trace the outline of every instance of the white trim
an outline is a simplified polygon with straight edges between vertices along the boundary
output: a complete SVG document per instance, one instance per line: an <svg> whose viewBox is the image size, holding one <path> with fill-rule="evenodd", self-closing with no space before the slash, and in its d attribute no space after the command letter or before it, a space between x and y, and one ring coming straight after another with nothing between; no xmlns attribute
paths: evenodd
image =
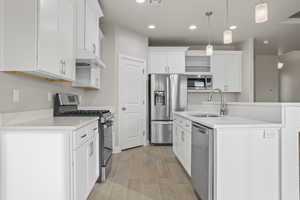
<svg viewBox="0 0 300 200"><path fill-rule="evenodd" d="M188 51L189 47L172 47L168 46L164 47L165 46L158 47L160 46L156 46L154 47L149 47L149 51L152 52L184 52Z"/></svg>
<svg viewBox="0 0 300 200"><path fill-rule="evenodd" d="M128 56L123 54L119 54L118 65L118 80L122 79L121 78L120 68L121 62L123 59L126 60L138 62L142 64L143 64L144 71L144 75L145 87L147 86L147 76L146 69L147 67L146 60L141 59L139 58ZM121 139L120 135L121 113L121 107L122 107L120 98L118 98L118 117L117 115L118 123L118 134L117 136L119 140L119 146L117 147L121 152L122 148ZM144 126L143 128L145 132L145 134L143 137L143 141L145 141L141 144L145 144L145 142L147 139L147 127L146 118L147 120L146 112L147 112L146 108L147 104L146 105L147 92L145 88L144 97L145 101L144 108ZM118 81L118 96L120 97L121 92L120 87L120 81ZM118 150L117 148L116 152Z"/></svg>
<svg viewBox="0 0 300 200"><path fill-rule="evenodd" d="M141 63L146 64L146 61L145 60L133 57L122 54L119 54L119 63L120 65L120 60L123 58L127 60L136 61Z"/></svg>
<svg viewBox="0 0 300 200"><path fill-rule="evenodd" d="M116 154L121 153L121 149L120 146L114 146L113 149L113 154Z"/></svg>

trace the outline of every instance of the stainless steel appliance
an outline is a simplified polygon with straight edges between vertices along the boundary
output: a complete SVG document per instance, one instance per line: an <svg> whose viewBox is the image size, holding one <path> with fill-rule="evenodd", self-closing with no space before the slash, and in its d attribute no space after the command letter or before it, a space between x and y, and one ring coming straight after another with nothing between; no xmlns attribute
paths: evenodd
<svg viewBox="0 0 300 200"><path fill-rule="evenodd" d="M173 112L176 111L182 111L186 110L187 106L187 78L185 75L171 74L150 74L149 77L149 82L150 90L149 88L150 108L150 140L151 144L172 144L172 134Z"/></svg>
<svg viewBox="0 0 300 200"><path fill-rule="evenodd" d="M105 181L108 175L111 170L112 164L112 135L113 115L107 110L78 110L79 100L78 96L73 94L66 94L60 93L55 95L54 102L54 116L58 117L61 116L95 116L99 117L98 125L99 135L99 155L100 175L97 182L101 182Z"/></svg>
<svg viewBox="0 0 300 200"><path fill-rule="evenodd" d="M195 192L199 196L201 200L213 200L213 195L214 173L214 152L213 148L214 144L213 139L214 141L213 129L203 126L197 123L193 123L192 130L192 149L191 172L192 182Z"/></svg>
<svg viewBox="0 0 300 200"><path fill-rule="evenodd" d="M213 76L211 75L199 75L201 76L195 75L193 75L188 77L188 90L209 90L213 89Z"/></svg>

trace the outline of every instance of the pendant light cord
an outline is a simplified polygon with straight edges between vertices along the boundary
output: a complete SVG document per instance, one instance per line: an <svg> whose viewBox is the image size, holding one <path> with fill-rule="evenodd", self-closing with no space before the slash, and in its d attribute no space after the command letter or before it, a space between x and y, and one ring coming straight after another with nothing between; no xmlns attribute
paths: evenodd
<svg viewBox="0 0 300 200"><path fill-rule="evenodd" d="M210 33L209 35L211 27L210 20L210 18L213 13L210 11L211 12L206 12L205 14L208 18L208 30L207 32L208 36L208 40L210 46L211 42Z"/></svg>
<svg viewBox="0 0 300 200"><path fill-rule="evenodd" d="M226 28L227 30L229 19L229 0L226 0Z"/></svg>

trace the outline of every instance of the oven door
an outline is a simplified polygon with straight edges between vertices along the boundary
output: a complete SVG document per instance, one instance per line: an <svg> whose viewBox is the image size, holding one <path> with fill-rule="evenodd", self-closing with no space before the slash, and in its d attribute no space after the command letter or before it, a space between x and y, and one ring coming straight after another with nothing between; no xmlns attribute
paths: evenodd
<svg viewBox="0 0 300 200"><path fill-rule="evenodd" d="M110 120L103 124L103 157L103 161L102 165L106 166L111 158L112 154L112 147L113 143L112 138L112 131L113 121Z"/></svg>

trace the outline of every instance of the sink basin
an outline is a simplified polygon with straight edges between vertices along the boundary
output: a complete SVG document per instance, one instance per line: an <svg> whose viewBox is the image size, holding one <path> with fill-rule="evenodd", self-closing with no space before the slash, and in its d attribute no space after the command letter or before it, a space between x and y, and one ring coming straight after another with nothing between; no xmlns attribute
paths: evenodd
<svg viewBox="0 0 300 200"><path fill-rule="evenodd" d="M203 118L216 117L221 117L219 115L213 114L191 114L191 116L196 117Z"/></svg>

